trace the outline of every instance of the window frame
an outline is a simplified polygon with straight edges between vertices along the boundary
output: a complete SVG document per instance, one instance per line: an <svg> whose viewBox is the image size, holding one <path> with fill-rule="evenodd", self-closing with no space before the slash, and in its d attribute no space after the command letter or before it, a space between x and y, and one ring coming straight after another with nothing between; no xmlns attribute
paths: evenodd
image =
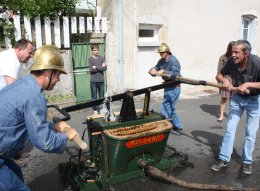
<svg viewBox="0 0 260 191"><path fill-rule="evenodd" d="M240 39L243 39L249 41L252 47L252 53L255 53L255 43L256 33L257 17L253 15L247 14L241 16L241 24L240 35ZM248 26L246 28L245 26L245 22L248 22ZM247 32L246 37L245 39L245 31Z"/></svg>
<svg viewBox="0 0 260 191"><path fill-rule="evenodd" d="M149 24L139 23L138 38L138 42L141 43L145 43L158 42L158 35L160 26L159 25ZM153 32L153 37L140 37L139 34L140 30L152 30Z"/></svg>

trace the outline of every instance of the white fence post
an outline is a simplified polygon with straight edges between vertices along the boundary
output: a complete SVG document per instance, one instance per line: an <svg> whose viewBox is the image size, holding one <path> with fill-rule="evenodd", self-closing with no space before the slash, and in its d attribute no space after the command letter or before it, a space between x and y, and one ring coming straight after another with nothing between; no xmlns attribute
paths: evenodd
<svg viewBox="0 0 260 191"><path fill-rule="evenodd" d="M95 18L95 33L100 33L100 18L96 17Z"/></svg>
<svg viewBox="0 0 260 191"><path fill-rule="evenodd" d="M57 18L54 22L54 27L52 32L50 17L44 17L44 26L42 25L40 17L36 17L34 22L34 28L33 30L30 17L26 16L23 17L24 22L22 25L20 19L20 15L13 15L13 23L15 27L15 37L16 41L22 38L22 36L31 41L35 40L36 44L36 48L42 47L42 44L50 45L54 42L57 47L61 49L61 44L63 44L65 48L70 48L70 34L77 34L78 32L81 34L94 32L98 33L102 32L103 33L107 33L108 27L108 22L106 17L101 17L101 13L98 8L98 17L95 17L93 22L93 17L86 17L80 16L78 22L76 16L70 17L65 16L61 19L63 19L63 26L60 25L60 18ZM7 13L2 13L4 14L0 14L0 18L5 19L9 24L10 22ZM12 48L10 40L5 36L5 43L7 48ZM71 19L71 26L69 26L69 19ZM24 27L24 31L21 30L22 26ZM42 33L44 29L44 38ZM61 26L63 30L61 31Z"/></svg>
<svg viewBox="0 0 260 191"><path fill-rule="evenodd" d="M68 17L65 17L64 15L63 20L63 32L64 40L63 38L64 42L64 46L65 48L69 48L70 46L70 42L69 27L69 21Z"/></svg>
<svg viewBox="0 0 260 191"><path fill-rule="evenodd" d="M41 26L41 22L40 17L36 17L35 20L35 30L36 44L36 48L38 48L42 46L42 39Z"/></svg>
<svg viewBox="0 0 260 191"><path fill-rule="evenodd" d="M46 45L50 45L52 44L52 40L51 35L53 34L51 34L50 19L49 17L44 17L44 23L45 35L45 39Z"/></svg>
<svg viewBox="0 0 260 191"><path fill-rule="evenodd" d="M92 17L87 17L87 32L92 32L93 28L92 29L93 21Z"/></svg>
<svg viewBox="0 0 260 191"><path fill-rule="evenodd" d="M60 30L60 18L57 18L54 22L54 31L55 41L55 45L59 48L61 48L61 38L60 33L61 35Z"/></svg>
<svg viewBox="0 0 260 191"><path fill-rule="evenodd" d="M76 34L77 32L77 18L75 17L71 17L71 32L72 34Z"/></svg>
<svg viewBox="0 0 260 191"><path fill-rule="evenodd" d="M79 17L79 33L85 33L85 18L83 17Z"/></svg>
<svg viewBox="0 0 260 191"><path fill-rule="evenodd" d="M30 17L26 16L24 16L24 20L25 34L25 38L31 41L32 41L32 35L31 28Z"/></svg>
<svg viewBox="0 0 260 191"><path fill-rule="evenodd" d="M102 26L102 33L107 33L107 18L106 17L102 17L102 24L101 22Z"/></svg>
<svg viewBox="0 0 260 191"><path fill-rule="evenodd" d="M15 28L15 39L17 42L20 38L21 40L21 30L20 19L20 15L13 15L13 20Z"/></svg>

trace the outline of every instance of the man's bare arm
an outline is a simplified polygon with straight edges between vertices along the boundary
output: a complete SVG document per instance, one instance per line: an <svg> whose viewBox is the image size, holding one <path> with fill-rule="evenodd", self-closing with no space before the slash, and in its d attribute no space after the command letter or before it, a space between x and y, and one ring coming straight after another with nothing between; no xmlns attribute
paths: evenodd
<svg viewBox="0 0 260 191"><path fill-rule="evenodd" d="M247 82L243 84L242 84L238 87L238 91L244 92L246 89L253 88L260 89L260 82Z"/></svg>
<svg viewBox="0 0 260 191"><path fill-rule="evenodd" d="M223 86L223 88L227 91L231 91L231 89L233 86L231 82L221 74L219 72L216 77L216 79L218 82L222 82Z"/></svg>
<svg viewBox="0 0 260 191"><path fill-rule="evenodd" d="M16 80L16 79L9 76L5 76L6 84L9 85L15 82Z"/></svg>

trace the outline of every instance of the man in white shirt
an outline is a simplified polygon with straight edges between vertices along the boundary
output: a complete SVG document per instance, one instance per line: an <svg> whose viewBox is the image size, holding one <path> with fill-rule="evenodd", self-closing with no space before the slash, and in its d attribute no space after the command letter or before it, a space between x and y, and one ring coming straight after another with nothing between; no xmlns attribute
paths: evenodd
<svg viewBox="0 0 260 191"><path fill-rule="evenodd" d="M0 91L5 87L15 82L18 77L18 74L20 66L20 62L23 63L27 63L32 56L33 56L34 50L32 42L26 39L21 39L16 42L14 48L10 49L0 52ZM23 154L17 155L14 161L21 167L25 166L28 163L22 159L27 158L30 154L26 152Z"/></svg>
<svg viewBox="0 0 260 191"><path fill-rule="evenodd" d="M16 43L13 49L10 49L0 52L0 91L6 86L11 84L17 79L20 66L20 62L23 63L27 63L28 61L33 55L34 50L32 42L26 39L21 39L16 42Z"/></svg>

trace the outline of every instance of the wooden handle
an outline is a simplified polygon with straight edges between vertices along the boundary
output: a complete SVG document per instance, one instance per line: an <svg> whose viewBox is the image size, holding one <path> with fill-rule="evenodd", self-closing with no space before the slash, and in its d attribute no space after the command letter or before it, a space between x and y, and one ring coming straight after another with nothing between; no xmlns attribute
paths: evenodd
<svg viewBox="0 0 260 191"><path fill-rule="evenodd" d="M188 78L180 77L181 76L176 76L176 78L173 78L171 75L167 74L163 73L165 74L161 74L160 76L168 78L175 80L177 80L185 83L189 83L195 85L204 85L220 88L224 87L220 84L214 83L213 82L209 82L201 80L196 80ZM231 91L236 92L237 92L237 88L232 86ZM243 92L243 93L248 94L250 93L250 89L249 91L248 89Z"/></svg>
<svg viewBox="0 0 260 191"><path fill-rule="evenodd" d="M83 150L87 149L88 146L86 142L85 142L77 135L73 137L72 140ZM54 117L54 113L50 111L48 111L47 115L49 119L52 119ZM71 128L71 127L68 123L67 125L68 126L67 128ZM65 132L66 130L66 128L62 131Z"/></svg>
<svg viewBox="0 0 260 191"><path fill-rule="evenodd" d="M87 147L87 143L86 143L77 135L73 137L72 140L83 150L87 149L88 145ZM68 129L72 129L70 125L68 123L67 126L63 129L62 133L63 131L65 134ZM75 128L74 130L76 131Z"/></svg>
<svg viewBox="0 0 260 191"><path fill-rule="evenodd" d="M101 134L101 131L97 131L99 132L93 132L92 135L97 135Z"/></svg>
<svg viewBox="0 0 260 191"><path fill-rule="evenodd" d="M82 140L79 136L75 136L74 138L73 136L73 140L82 150L86 150L88 146L87 143Z"/></svg>
<svg viewBox="0 0 260 191"><path fill-rule="evenodd" d="M206 82L206 85L214 87L222 88L223 86L220 84L210 82ZM237 94L237 87L232 87L231 90L232 92L236 92ZM251 90L247 89L242 93L248 94L251 92L249 91Z"/></svg>
<svg viewBox="0 0 260 191"><path fill-rule="evenodd" d="M80 135L77 135L73 137L72 140L83 150L87 149L88 146L87 143L82 140L79 136ZM68 125L69 126L65 128L64 131L65 133L67 129L73 129ZM76 131L75 128L74 130Z"/></svg>

